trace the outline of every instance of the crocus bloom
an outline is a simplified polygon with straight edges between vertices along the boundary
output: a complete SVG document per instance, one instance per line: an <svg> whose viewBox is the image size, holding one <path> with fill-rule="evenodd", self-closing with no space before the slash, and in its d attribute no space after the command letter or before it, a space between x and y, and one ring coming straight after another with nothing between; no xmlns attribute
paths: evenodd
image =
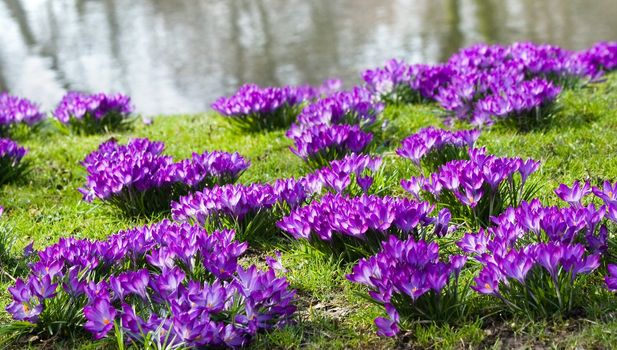
<svg viewBox="0 0 617 350"><path fill-rule="evenodd" d="M607 268L609 274L605 277L605 281L608 289L611 291L617 291L617 265L613 264L608 264Z"/></svg>
<svg viewBox="0 0 617 350"><path fill-rule="evenodd" d="M86 118L91 118L94 120L100 120L109 117L113 114L118 115L122 118L127 118L133 110L129 96L118 94L108 94L102 93L92 94L88 94L76 92L68 92L62 99L54 111L54 117L64 124L68 124L72 120L80 121Z"/></svg>
<svg viewBox="0 0 617 350"><path fill-rule="evenodd" d="M579 181L575 181L571 188L564 184L560 184L558 188L554 190L558 197L572 205L576 205L580 204L581 199L590 193L591 193L590 184L586 181L582 186Z"/></svg>
<svg viewBox="0 0 617 350"><path fill-rule="evenodd" d="M95 339L100 339L106 336L109 331L113 328L116 315L116 310L110 303L108 299L102 298L98 298L84 308L84 315L87 321L84 327L93 334Z"/></svg>

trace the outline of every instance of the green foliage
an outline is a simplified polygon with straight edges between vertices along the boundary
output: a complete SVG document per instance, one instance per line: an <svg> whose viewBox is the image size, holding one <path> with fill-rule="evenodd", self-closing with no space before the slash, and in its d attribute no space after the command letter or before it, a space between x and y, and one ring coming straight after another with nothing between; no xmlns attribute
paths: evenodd
<svg viewBox="0 0 617 350"><path fill-rule="evenodd" d="M285 106L277 109L269 114L263 115L259 113L253 113L246 115L225 117L228 123L238 130L239 132L250 133L260 132L268 130L279 130L288 128L295 120L296 116L301 112L303 107L305 104L290 106L286 104Z"/></svg>
<svg viewBox="0 0 617 350"><path fill-rule="evenodd" d="M90 135L102 133L107 133L117 131L129 131L131 130L136 119L135 117L127 117L120 113L112 112L105 115L105 117L98 119L89 113L88 113L81 119L70 118L68 124L64 124L54 119L55 125L59 131L65 134L71 132L81 135Z"/></svg>

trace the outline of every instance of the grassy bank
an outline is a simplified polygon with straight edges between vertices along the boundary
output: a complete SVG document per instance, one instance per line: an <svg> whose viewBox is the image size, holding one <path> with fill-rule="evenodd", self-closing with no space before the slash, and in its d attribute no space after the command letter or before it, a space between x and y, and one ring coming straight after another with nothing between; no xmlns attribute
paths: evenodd
<svg viewBox="0 0 617 350"><path fill-rule="evenodd" d="M31 172L23 178L0 189L0 203L6 210L2 221L17 240L12 252L16 254L33 239L37 250L55 242L61 237L100 238L129 227L159 221L161 217L126 219L104 205L83 202L77 188L83 185L86 173L78 163L102 142L112 137L124 142L130 137L144 137L165 142L167 154L179 159L206 150L237 151L252 161L252 165L239 180L244 183L271 181L277 178L302 175L308 172L299 158L289 151L290 142L282 131L262 133L240 133L233 129L220 117L205 114L156 117L152 126L137 124L133 131L95 136L63 135L50 127L20 138L19 142L30 149L27 159L31 162ZM363 288L347 281L344 276L352 269L302 244L282 240L263 251L252 251L248 259L258 261L262 254L280 250L292 287L298 290L297 324L259 337L254 345L258 348L423 348L466 348L471 347L510 348L516 346L607 348L617 346L617 315L606 310L616 310L616 297L604 291L589 296L587 306L576 319L547 321L532 323L498 314L486 315L490 301L480 296L474 297L472 315L462 324L455 326L418 325L410 332L393 339L376 337L373 321L383 310L362 297ZM539 196L545 204L558 203L553 190L559 183L569 183L577 179L588 179L595 183L605 179L614 181L617 177L617 75L613 73L606 81L581 90L567 91L561 95L553 122L545 129L522 133L498 126L482 134L479 144L498 156L517 156L541 160L542 166L533 178L541 184ZM409 163L396 158L393 152L400 140L421 127L440 124L437 106L413 106L388 107L382 117L389 123L384 132L389 143L377 150L385 156L387 171L401 175L392 180L392 191L402 193L396 185L401 176L409 173ZM50 342L14 343L13 347L49 347L62 349L92 345L85 331L82 339L54 339ZM0 305L3 310L9 301L10 277L3 276L0 285ZM8 313L0 311L0 323L9 321Z"/></svg>

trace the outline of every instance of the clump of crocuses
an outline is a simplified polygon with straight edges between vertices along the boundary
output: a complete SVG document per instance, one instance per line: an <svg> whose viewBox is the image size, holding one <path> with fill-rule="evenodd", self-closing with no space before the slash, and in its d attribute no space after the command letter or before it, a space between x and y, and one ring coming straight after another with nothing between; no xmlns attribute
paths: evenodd
<svg viewBox="0 0 617 350"><path fill-rule="evenodd" d="M340 159L346 155L352 153L359 153L365 150L370 144L373 138L372 134L364 131L357 125L322 125L313 126L303 130L298 136L293 136L294 145L289 149L295 154L304 160L310 168L317 169L326 166L330 161Z"/></svg>
<svg viewBox="0 0 617 350"><path fill-rule="evenodd" d="M124 128L128 126L132 119L130 117L133 110L130 97L122 94L110 94L102 93L90 94L78 92L68 92L62 99L57 106L53 114L56 119L62 124L67 126L76 132L90 134L115 130Z"/></svg>
<svg viewBox="0 0 617 350"><path fill-rule="evenodd" d="M537 78L536 79L522 82L516 86L510 87L507 86L494 88L491 94L477 101L471 121L477 125L489 125L495 120L505 120L512 123L522 129L528 129L531 127L545 123L551 112L552 105L561 90L561 88L548 81Z"/></svg>
<svg viewBox="0 0 617 350"><path fill-rule="evenodd" d="M349 91L340 91L319 99L305 107L298 116L296 122L290 128L287 133L288 137L293 138L302 134L302 131L316 125L333 125L338 124L357 125L362 128L366 128L370 126L376 121L377 117L383 110L383 104L375 101L373 96L368 90L359 87L355 87Z"/></svg>
<svg viewBox="0 0 617 350"><path fill-rule="evenodd" d="M382 183L375 184L375 180L379 181L383 180L382 163L383 159L380 157L374 157L367 155L350 154L342 159L330 162L327 166L316 171L306 176L304 181L316 183L333 192L355 196L365 193L372 193L383 190Z"/></svg>
<svg viewBox="0 0 617 350"><path fill-rule="evenodd" d="M458 243L460 248L480 262L483 268L475 279L474 289L479 293L493 296L502 301L504 307L514 313L521 313L533 320L539 317L566 316L582 305L575 304L579 276L592 273L599 267L601 258L608 250L608 226L606 220L607 206L597 207L593 204L582 206L580 187L576 189L567 191L561 186L560 196L569 200L572 205L564 208L543 206L537 199L530 202L523 202L519 207L506 210L503 214L493 219L493 225L476 233L466 234Z"/></svg>
<svg viewBox="0 0 617 350"><path fill-rule="evenodd" d="M4 138L0 138L0 185L7 183L16 179L26 171L28 166L27 162L22 160L27 151L24 147L20 146L14 141Z"/></svg>
<svg viewBox="0 0 617 350"><path fill-rule="evenodd" d="M598 42L590 48L577 53L575 61L582 62L581 66L584 67L584 72L593 77L597 78L605 73L617 69L617 42Z"/></svg>
<svg viewBox="0 0 617 350"><path fill-rule="evenodd" d="M502 65L489 70L471 71L454 76L449 85L441 89L436 99L447 111L449 115L477 126L491 125L496 121L504 121L508 123L513 123L520 128L530 128L545 122L550 115L552 106L561 89L553 83L540 78L525 81L525 73L523 68L514 62Z"/></svg>
<svg viewBox="0 0 617 350"><path fill-rule="evenodd" d="M448 226L450 219L450 212L445 208L435 217L431 215L435 207L425 202L416 202L406 198L386 197L380 197L372 195L364 195L352 198L338 194L327 194L318 201L314 201L306 206L298 208L277 223L278 227L294 238L308 240L319 249L352 260L375 253L381 248L382 241L392 234L403 238L412 237L425 239L444 236L448 231Z"/></svg>
<svg viewBox="0 0 617 350"><path fill-rule="evenodd" d="M372 94L367 89L356 87L349 91L341 91L320 99L307 106L297 118L297 122L290 127L286 134L295 144L290 148L292 152L303 159L313 170L326 166L330 161L339 159L350 153L360 153L368 147L374 136L366 130L373 125L383 108L383 104L375 101Z"/></svg>
<svg viewBox="0 0 617 350"><path fill-rule="evenodd" d="M469 150L469 159L451 161L438 168L436 172L427 177L413 177L409 180L401 180L401 186L418 199L426 200L437 205L449 208L455 218L472 227L488 226L490 217L499 214L509 207L518 205L521 201L532 198L537 188L536 184L528 184L529 175L536 171L540 163L531 159L525 160L518 158L503 158L486 154L485 149L474 149Z"/></svg>
<svg viewBox="0 0 617 350"><path fill-rule="evenodd" d="M433 99L438 89L449 81L449 76L452 73L447 65L438 65L408 64L401 60L392 59L386 63L385 67L364 71L362 77L368 90L372 92L379 100L390 104L417 103Z"/></svg>
<svg viewBox="0 0 617 350"><path fill-rule="evenodd" d="M238 239L252 242L272 239L273 224L290 210L304 203L312 194L321 189L321 185L312 183L319 179L310 180L281 179L272 184L261 184L257 183L248 185L239 184L233 185L217 186L187 195L172 203L172 214L175 220L199 225L212 229L232 228L237 231Z"/></svg>
<svg viewBox="0 0 617 350"><path fill-rule="evenodd" d="M218 151L193 154L191 158L175 163L170 156L163 155L164 146L163 142L154 142L147 139L132 139L126 145L122 145L113 140L101 144L97 150L88 155L82 163L88 173L86 186L79 189L85 200L90 202L97 198L104 202L116 206L129 215L147 214L169 210L170 202L191 191L196 191L208 187L235 182L245 169L249 167L249 162L237 153L232 154Z"/></svg>
<svg viewBox="0 0 617 350"><path fill-rule="evenodd" d="M446 115L479 126L486 126L497 122L510 124L520 129L527 130L550 123L560 90L596 80L604 73L617 68L617 43L597 43L592 49L576 52L566 50L555 46L530 43L518 43L508 46L479 44L459 51L443 64L433 65L410 64L399 60L390 60L385 67L365 71L363 77L367 89L383 102L397 104L436 101L446 110Z"/></svg>
<svg viewBox="0 0 617 350"><path fill-rule="evenodd" d="M220 97L211 107L225 117L231 122L243 130L250 131L270 130L289 127L294 121L306 101L312 100L319 96L319 90L309 86L261 87L255 84L244 84L232 97Z"/></svg>
<svg viewBox="0 0 617 350"><path fill-rule="evenodd" d="M34 323L31 330L49 336L63 335L82 327L89 331L95 339L109 338L122 339L129 344L142 344L147 339L165 347L239 347L247 345L258 332L280 327L288 323L295 310L293 303L295 293L284 278L277 277L274 268L261 270L253 266L245 267L238 265L238 258L247 250L247 244L236 242L233 231L217 231L210 233L199 227L163 221L157 224L122 231L102 241L81 240L66 238L40 252L30 265L30 274L24 279L18 279L13 287L9 288L13 301L6 309L15 319Z"/></svg>
<svg viewBox="0 0 617 350"><path fill-rule="evenodd" d="M0 135L6 136L10 131L10 129L18 125L24 124L28 126L33 126L41 122L45 118L45 114L41 112L38 106L33 102L27 99L12 95L8 93L0 93Z"/></svg>
<svg viewBox="0 0 617 350"><path fill-rule="evenodd" d="M428 127L420 130L415 134L409 136L402 141L401 146L397 151L400 156L410 159L419 168L425 167L427 171L434 171L440 166L452 160L463 159L468 159L468 150L472 148L480 135L480 130L471 130L449 131L432 127Z"/></svg>
<svg viewBox="0 0 617 350"><path fill-rule="evenodd" d="M379 317L374 320L378 330L378 334L384 336L394 336L399 332L401 323L418 320L425 321L446 322L463 317L466 309L465 300L467 289L459 290L459 275L466 262L466 256L450 255L447 261L440 260L439 245L435 242L429 242L412 237L402 240L394 236L390 236L376 255L360 260L347 277L352 282L368 286L370 297L377 303L384 306L388 317Z"/></svg>

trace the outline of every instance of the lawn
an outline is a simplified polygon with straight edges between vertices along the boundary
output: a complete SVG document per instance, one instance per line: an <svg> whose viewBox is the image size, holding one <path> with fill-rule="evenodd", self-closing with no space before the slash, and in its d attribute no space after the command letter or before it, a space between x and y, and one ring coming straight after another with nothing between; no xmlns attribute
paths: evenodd
<svg viewBox="0 0 617 350"><path fill-rule="evenodd" d="M383 308L370 302L364 295L366 289L345 279L352 267L318 251L306 244L281 239L259 250L250 250L244 261L261 263L262 257L280 250L291 286L297 290L297 310L294 325L259 336L253 346L257 348L384 348L489 348L536 347L545 348L611 348L617 346L617 297L600 288L590 288L584 308L574 318L531 322L527 319L491 312L492 301L486 297L474 295L469 316L458 324L448 325L418 324L395 338L384 338L376 335L373 319L383 314ZM251 167L239 178L241 183L268 182L279 178L304 175L309 172L300 159L289 151L290 142L283 131L240 133L215 113L153 117L153 125L136 124L133 130L92 136L80 136L59 132L51 124L29 135L21 135L18 141L29 149L30 172L19 180L0 189L0 204L6 208L1 222L5 233L16 240L8 254L15 258L31 240L37 250L49 245L64 237L101 239L122 229L159 221L162 217L127 218L99 202L85 203L77 189L83 185L86 174L79 161L111 137L125 143L130 137L145 137L166 142L166 153L178 159L206 150L236 151L251 160ZM497 156L516 156L541 160L541 168L531 178L540 185L538 196L545 205L558 204L558 199L552 191L561 183L570 184L575 180L588 180L597 185L604 180L617 181L617 74L610 74L602 82L563 92L557 102L558 108L551 123L543 128L525 132L498 125L482 133L478 144ZM384 156L386 173L393 174L388 192L403 195L398 181L412 172L409 162L400 159L394 152L403 138L423 127L441 124L438 105L416 105L388 106L381 116L388 124L383 133L387 142L374 151ZM21 339L10 344L10 348L76 348L97 346L86 331L74 339ZM11 298L7 290L15 273L6 260L0 280L0 305L3 311ZM0 323L7 323L10 319L8 313L0 311Z"/></svg>

